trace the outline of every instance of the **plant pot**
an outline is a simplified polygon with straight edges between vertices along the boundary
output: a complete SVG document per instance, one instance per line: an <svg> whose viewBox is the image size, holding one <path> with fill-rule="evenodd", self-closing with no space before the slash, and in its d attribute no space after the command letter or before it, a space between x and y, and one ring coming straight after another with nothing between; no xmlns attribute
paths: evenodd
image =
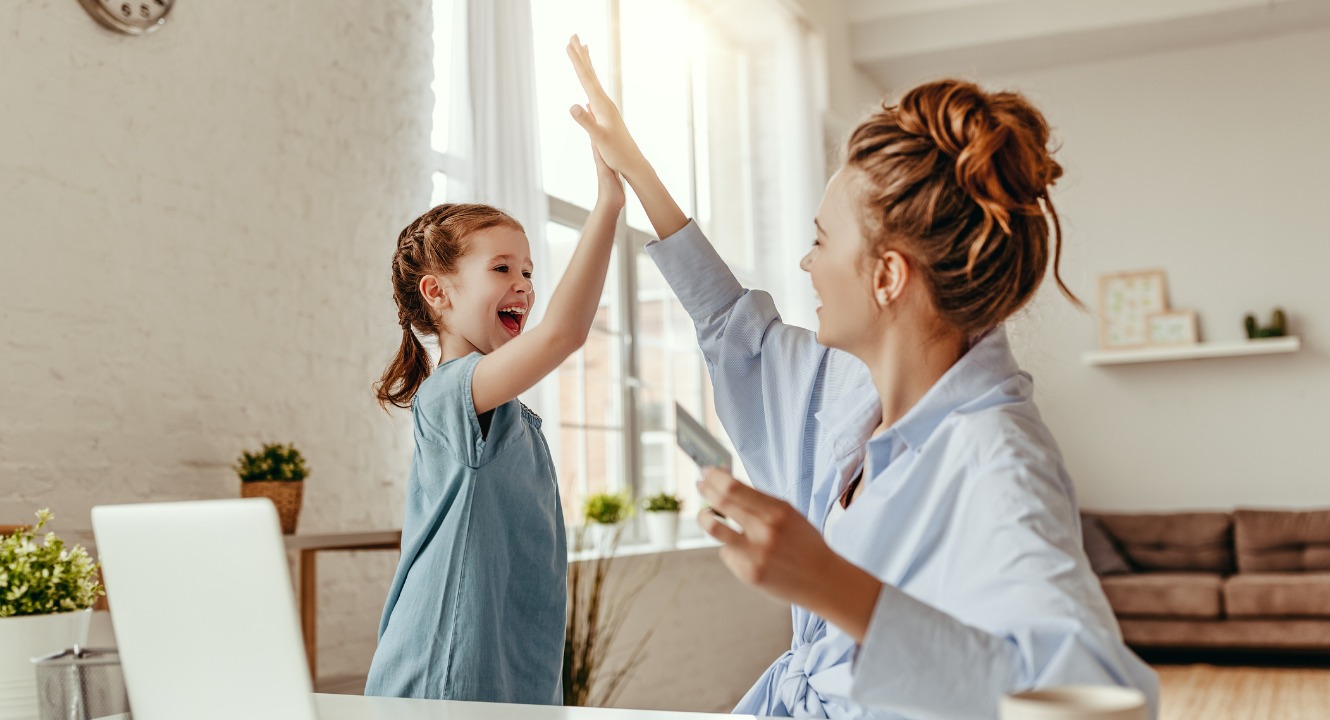
<svg viewBox="0 0 1330 720"><path fill-rule="evenodd" d="M607 524L588 522L584 529L585 533L582 550L594 551L598 554L608 553L613 550L611 546L616 536L620 534L623 528L623 523Z"/></svg>
<svg viewBox="0 0 1330 720"><path fill-rule="evenodd" d="M73 612L0 618L0 720L38 720L38 703L35 667L30 660L86 643L91 613L91 609Z"/></svg>
<svg viewBox="0 0 1330 720"><path fill-rule="evenodd" d="M679 511L648 511L643 514L645 518L649 540L653 546L669 549L673 548L677 545L679 532L680 516Z"/></svg>
<svg viewBox="0 0 1330 720"><path fill-rule="evenodd" d="M266 497L273 502L277 510L283 534L291 535L295 532L299 513L302 505L303 481L254 481L241 483L241 494L243 498Z"/></svg>

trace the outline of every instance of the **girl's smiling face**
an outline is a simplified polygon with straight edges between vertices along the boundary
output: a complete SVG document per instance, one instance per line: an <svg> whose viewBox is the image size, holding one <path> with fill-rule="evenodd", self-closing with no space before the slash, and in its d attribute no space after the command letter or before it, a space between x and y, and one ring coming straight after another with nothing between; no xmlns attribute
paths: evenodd
<svg viewBox="0 0 1330 720"><path fill-rule="evenodd" d="M441 319L444 333L462 341L473 350L487 355L521 333L534 303L533 285L531 279L533 268L529 242L524 232L511 226L499 225L477 231L466 238L467 250L460 259L455 273L437 279L443 298L439 305L432 302Z"/></svg>

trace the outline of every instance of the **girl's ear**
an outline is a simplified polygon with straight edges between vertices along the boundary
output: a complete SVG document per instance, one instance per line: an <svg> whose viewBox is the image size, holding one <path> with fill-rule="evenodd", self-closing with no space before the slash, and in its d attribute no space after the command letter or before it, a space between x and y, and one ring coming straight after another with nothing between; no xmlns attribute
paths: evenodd
<svg viewBox="0 0 1330 720"><path fill-rule="evenodd" d="M426 304L438 314L451 306L447 291L436 275L424 275L421 279L419 285L419 291Z"/></svg>
<svg viewBox="0 0 1330 720"><path fill-rule="evenodd" d="M910 277L910 268L907 259L899 252L895 250L888 250L875 262L872 277L872 284L871 288L874 300L879 309L883 309L901 296Z"/></svg>

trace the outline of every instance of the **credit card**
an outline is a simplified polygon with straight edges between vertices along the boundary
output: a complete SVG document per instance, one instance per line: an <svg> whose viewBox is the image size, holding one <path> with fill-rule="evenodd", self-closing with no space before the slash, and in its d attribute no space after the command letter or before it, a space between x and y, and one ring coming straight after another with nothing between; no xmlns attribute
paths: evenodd
<svg viewBox="0 0 1330 720"><path fill-rule="evenodd" d="M697 420L676 402L675 404L677 441L681 449L700 467L715 467L729 470L731 466L731 455L724 445Z"/></svg>

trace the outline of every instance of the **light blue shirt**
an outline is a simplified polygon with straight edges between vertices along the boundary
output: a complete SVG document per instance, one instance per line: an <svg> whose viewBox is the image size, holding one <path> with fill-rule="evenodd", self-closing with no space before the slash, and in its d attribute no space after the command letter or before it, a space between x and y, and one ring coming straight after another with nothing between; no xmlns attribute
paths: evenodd
<svg viewBox="0 0 1330 720"><path fill-rule="evenodd" d="M421 385L412 403L415 450L407 491L401 559L387 597L365 695L562 705L562 669L567 590L567 556L564 524L554 470L539 418L516 399L495 408L487 437L481 430L471 394L472 375L482 355L476 353L441 364Z"/></svg>
<svg viewBox="0 0 1330 720"><path fill-rule="evenodd" d="M865 365L848 354L820 346L813 332L782 323L769 294L743 289L694 223L647 249L693 319L713 379L718 413L756 487L789 502L821 530L836 497L867 459L866 485L826 537L832 549L884 582L863 646L818 616L794 606L792 648L775 661L734 710L744 714L844 718L994 718L1002 694L1051 685L1091 683L1130 686L1145 692L1154 718L1158 696L1157 675L1124 645L1114 616L1082 550L1074 491L1056 444L1032 401L1032 378L1018 368L1002 327L984 335L901 419L875 438L871 434L881 421L880 399Z"/></svg>

